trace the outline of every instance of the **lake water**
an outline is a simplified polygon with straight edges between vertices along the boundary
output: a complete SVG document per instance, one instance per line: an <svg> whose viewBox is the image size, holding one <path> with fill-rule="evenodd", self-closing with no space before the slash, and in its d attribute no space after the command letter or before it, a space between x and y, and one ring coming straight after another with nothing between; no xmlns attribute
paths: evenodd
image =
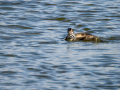
<svg viewBox="0 0 120 90"><path fill-rule="evenodd" d="M0 0L0 90L60 90L120 90L120 0ZM104 42L100 43L88 42L78 41L80 42L68 42L64 40L67 34L67 28L73 28L75 33L81 32L85 32L90 33L97 36L101 38Z"/></svg>

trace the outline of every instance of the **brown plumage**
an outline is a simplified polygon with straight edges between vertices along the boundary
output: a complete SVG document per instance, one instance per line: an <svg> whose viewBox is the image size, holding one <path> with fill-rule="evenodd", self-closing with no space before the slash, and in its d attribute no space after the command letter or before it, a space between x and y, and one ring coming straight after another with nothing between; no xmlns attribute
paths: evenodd
<svg viewBox="0 0 120 90"><path fill-rule="evenodd" d="M96 36L92 35L88 33L76 33L75 35L72 29L73 28L68 28L68 34L66 38L64 39L67 41L81 41L79 40L88 41L92 41L101 42L101 40Z"/></svg>

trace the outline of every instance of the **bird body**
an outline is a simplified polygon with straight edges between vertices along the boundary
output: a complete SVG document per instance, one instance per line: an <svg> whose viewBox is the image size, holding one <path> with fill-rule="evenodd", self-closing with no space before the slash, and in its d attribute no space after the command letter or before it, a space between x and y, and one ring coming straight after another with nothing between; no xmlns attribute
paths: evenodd
<svg viewBox="0 0 120 90"><path fill-rule="evenodd" d="M76 33L75 35L72 29L73 28L68 28L68 34L66 38L64 39L67 41L81 41L79 40L88 41L93 41L100 42L101 41L98 37L88 33Z"/></svg>

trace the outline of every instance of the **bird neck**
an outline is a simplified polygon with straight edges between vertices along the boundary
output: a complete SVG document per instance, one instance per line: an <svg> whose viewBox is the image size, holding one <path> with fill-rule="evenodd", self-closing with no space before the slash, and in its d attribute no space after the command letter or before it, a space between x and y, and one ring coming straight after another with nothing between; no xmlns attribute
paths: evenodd
<svg viewBox="0 0 120 90"><path fill-rule="evenodd" d="M73 39L75 39L75 34L71 33L73 34L68 34L68 38Z"/></svg>

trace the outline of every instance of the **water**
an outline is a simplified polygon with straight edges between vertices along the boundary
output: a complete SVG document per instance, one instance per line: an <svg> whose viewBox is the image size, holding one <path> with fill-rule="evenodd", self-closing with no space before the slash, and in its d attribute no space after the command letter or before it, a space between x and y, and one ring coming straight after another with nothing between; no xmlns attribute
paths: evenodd
<svg viewBox="0 0 120 90"><path fill-rule="evenodd" d="M0 89L3 90L24 90L22 89L29 90L61 90L120 90L120 44L119 46L120 40L120 0L95 0L91 1L87 0L30 0L5 0L7 1L1 0L0 3ZM75 33L80 32L87 32L100 37L105 41L101 43L85 42L80 41L78 42L68 42L64 40L67 34L67 28L72 27Z"/></svg>

